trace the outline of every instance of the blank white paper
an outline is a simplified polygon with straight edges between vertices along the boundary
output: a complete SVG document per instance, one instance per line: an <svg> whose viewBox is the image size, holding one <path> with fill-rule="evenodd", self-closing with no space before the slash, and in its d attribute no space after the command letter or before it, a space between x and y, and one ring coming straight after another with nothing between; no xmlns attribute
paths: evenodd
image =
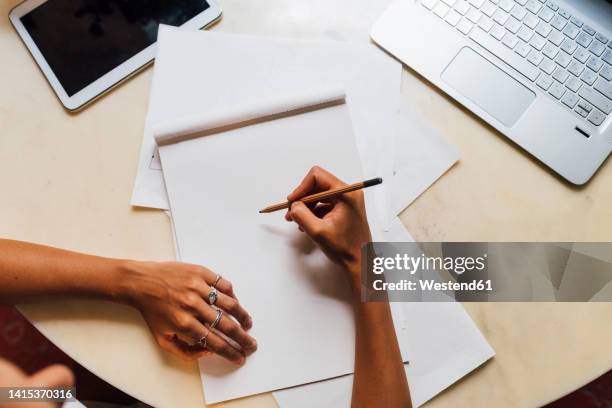
<svg viewBox="0 0 612 408"><path fill-rule="evenodd" d="M158 48L138 169L131 205L165 209L169 208L161 167L154 157L156 145L151 134L151 128L156 123L167 121L179 116L204 113L232 106L245 100L258 98L262 95L281 92L286 89L317 87L327 84L343 83L347 91L347 100L352 114L358 149L364 160L365 177L381 177L391 180L393 159L384 157L385 143L393 143L396 134L395 117L398 107L401 72L401 65L376 47L330 41L326 42L291 40L228 34L218 32L182 30L161 25L158 38ZM390 214L386 202L385 186L376 192L377 210L382 219Z"/></svg>
<svg viewBox="0 0 612 408"><path fill-rule="evenodd" d="M347 181L362 180L363 174L347 105L333 107L161 147L160 152L180 254L182 261L204 264L225 276L234 283L241 301L254 318L252 334L258 340L259 348L243 367L237 368L218 357L205 358L200 364L207 404L320 380L352 372L354 361L354 328L349 288L345 277L294 224L285 222L282 213L259 214L258 210L273 202L282 201L315 163L323 166Z"/></svg>

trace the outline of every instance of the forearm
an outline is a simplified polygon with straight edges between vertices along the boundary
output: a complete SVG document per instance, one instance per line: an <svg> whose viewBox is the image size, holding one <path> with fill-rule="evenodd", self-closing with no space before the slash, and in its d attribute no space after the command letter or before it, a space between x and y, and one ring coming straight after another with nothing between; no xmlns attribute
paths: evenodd
<svg viewBox="0 0 612 408"><path fill-rule="evenodd" d="M373 406L396 407L411 407L410 395L401 354L396 336L389 304L385 302L370 302L364 303L359 300L360 282L353 281L356 300L354 306L356 322L356 353L352 403L352 407L369 407Z"/></svg>
<svg viewBox="0 0 612 408"><path fill-rule="evenodd" d="M124 265L123 261L81 254L40 245L0 239L0 303L15 304L45 298L64 296L107 299L119 301L125 301L122 286Z"/></svg>

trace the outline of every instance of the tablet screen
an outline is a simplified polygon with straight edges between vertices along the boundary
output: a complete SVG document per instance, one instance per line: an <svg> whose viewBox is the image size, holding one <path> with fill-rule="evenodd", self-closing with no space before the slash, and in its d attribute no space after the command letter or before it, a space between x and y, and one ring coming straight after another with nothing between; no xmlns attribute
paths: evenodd
<svg viewBox="0 0 612 408"><path fill-rule="evenodd" d="M155 42L159 23L177 26L181 25L209 8L209 4L204 0L50 0L37 7L21 18L22 23L63 87L70 97Z"/></svg>

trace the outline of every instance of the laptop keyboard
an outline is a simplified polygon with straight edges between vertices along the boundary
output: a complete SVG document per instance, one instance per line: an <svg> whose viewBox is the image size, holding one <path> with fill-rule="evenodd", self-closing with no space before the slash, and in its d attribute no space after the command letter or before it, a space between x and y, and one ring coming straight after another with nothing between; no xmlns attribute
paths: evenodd
<svg viewBox="0 0 612 408"><path fill-rule="evenodd" d="M595 126L600 126L612 111L612 41L585 24L580 19L557 5L554 1L540 0L421 0L421 5L511 66L568 109Z"/></svg>

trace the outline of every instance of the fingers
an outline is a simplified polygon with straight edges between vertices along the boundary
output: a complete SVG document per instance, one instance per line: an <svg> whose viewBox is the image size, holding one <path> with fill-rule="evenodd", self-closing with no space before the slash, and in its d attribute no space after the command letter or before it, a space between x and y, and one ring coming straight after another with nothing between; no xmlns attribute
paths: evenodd
<svg viewBox="0 0 612 408"><path fill-rule="evenodd" d="M314 239L321 234L323 227L323 221L319 218L303 203L298 201L292 204L290 211L290 216L292 220L296 222L301 229Z"/></svg>
<svg viewBox="0 0 612 408"><path fill-rule="evenodd" d="M233 298L236 298L233 287L232 283L228 280L224 278L222 278L217 282L216 287L219 291ZM211 286L214 282L214 281L210 284Z"/></svg>
<svg viewBox="0 0 612 408"><path fill-rule="evenodd" d="M200 265L191 265L195 272L201 276L204 280L208 286L214 286L220 291L231 297L236 297L234 291L233 286L230 281L225 278L221 277L216 273L205 267ZM220 279L216 278L220 277Z"/></svg>
<svg viewBox="0 0 612 408"><path fill-rule="evenodd" d="M216 329L235 342L243 349L245 354L248 355L252 354L257 348L257 343L254 338L247 334L247 332L235 321L226 315L222 315L221 319L216 326ZM209 324L209 325L213 323L217 316L217 311L207 304L203 302L197 307L197 312L200 317L200 320Z"/></svg>
<svg viewBox="0 0 612 408"><path fill-rule="evenodd" d="M218 293L218 297L215 305L216 305L235 318L241 325L245 330L251 329L253 324L252 319L246 310L242 306L236 298L228 296L223 293Z"/></svg>
<svg viewBox="0 0 612 408"><path fill-rule="evenodd" d="M28 381L31 386L40 387L56 388L61 387L68 387L74 385L74 376L72 372L68 367L61 365L52 365L41 370L33 374Z"/></svg>
<svg viewBox="0 0 612 408"><path fill-rule="evenodd" d="M337 186L345 184L344 183L328 171L317 166L313 166L297 188L295 188L293 192L288 195L287 200L291 202L296 201L305 196L313 193L328 190Z"/></svg>
<svg viewBox="0 0 612 408"><path fill-rule="evenodd" d="M231 345L214 332L211 332L207 339L207 348L215 353L228 360L238 365L243 365L246 360L245 354Z"/></svg>
<svg viewBox="0 0 612 408"><path fill-rule="evenodd" d="M198 345L188 343L180 338L176 335L158 338L158 342L161 348L177 356L183 360L189 362L209 354L206 349L204 349Z"/></svg>

